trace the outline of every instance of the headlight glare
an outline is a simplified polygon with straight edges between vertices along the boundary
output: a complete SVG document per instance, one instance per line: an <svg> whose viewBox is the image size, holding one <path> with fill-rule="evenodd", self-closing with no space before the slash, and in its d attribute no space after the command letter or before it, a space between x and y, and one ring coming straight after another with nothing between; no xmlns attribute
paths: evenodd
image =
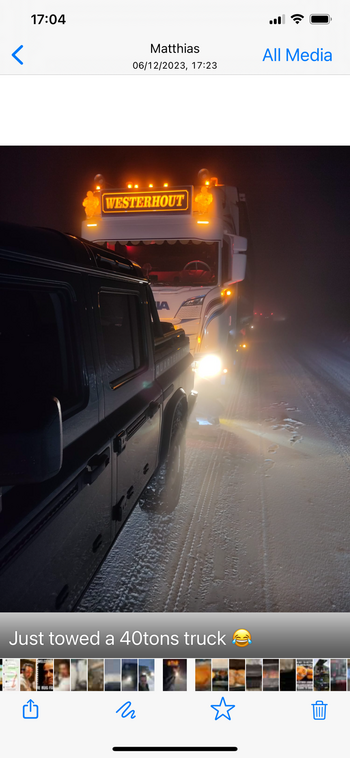
<svg viewBox="0 0 350 758"><path fill-rule="evenodd" d="M222 361L218 356L214 355L208 355L200 359L198 363L197 373L200 377L205 378L209 378L214 377L220 374L222 370Z"/></svg>

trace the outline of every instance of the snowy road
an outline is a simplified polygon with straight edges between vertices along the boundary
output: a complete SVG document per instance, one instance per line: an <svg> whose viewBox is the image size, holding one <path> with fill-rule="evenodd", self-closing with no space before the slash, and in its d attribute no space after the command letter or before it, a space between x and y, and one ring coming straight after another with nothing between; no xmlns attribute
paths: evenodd
<svg viewBox="0 0 350 758"><path fill-rule="evenodd" d="M185 478L180 502L173 515L164 515L137 507L77 608L83 611L350 611L350 347L339 342L310 343L267 336L252 346L240 373L229 387L225 387L219 404L207 401L202 394L188 429ZM216 414L219 422L210 424L204 422Z"/></svg>

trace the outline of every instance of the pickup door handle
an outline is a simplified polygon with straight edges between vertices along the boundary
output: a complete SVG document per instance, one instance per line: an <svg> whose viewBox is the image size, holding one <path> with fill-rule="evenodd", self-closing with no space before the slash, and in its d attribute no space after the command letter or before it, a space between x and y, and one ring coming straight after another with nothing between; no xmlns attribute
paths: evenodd
<svg viewBox="0 0 350 758"><path fill-rule="evenodd" d="M153 418L156 413L157 413L160 407L160 403L156 401L150 403L148 409L148 414L149 418Z"/></svg>
<svg viewBox="0 0 350 758"><path fill-rule="evenodd" d="M109 452L103 452L102 454L93 456L88 463L85 469L85 483L91 485L103 472L109 463L110 459Z"/></svg>

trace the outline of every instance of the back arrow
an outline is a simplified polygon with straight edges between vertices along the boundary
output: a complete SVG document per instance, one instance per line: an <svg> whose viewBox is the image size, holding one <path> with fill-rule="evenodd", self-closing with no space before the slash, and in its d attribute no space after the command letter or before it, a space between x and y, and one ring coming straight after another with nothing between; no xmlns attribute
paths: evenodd
<svg viewBox="0 0 350 758"><path fill-rule="evenodd" d="M12 53L12 57L20 64L23 65L23 61L19 60L21 59L17 57L17 53L23 48L23 45L21 45Z"/></svg>

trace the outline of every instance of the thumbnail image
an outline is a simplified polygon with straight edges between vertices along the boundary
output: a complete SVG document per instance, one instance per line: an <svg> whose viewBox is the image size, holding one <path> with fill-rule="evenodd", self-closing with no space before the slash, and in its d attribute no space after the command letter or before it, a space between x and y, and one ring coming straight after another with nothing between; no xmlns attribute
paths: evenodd
<svg viewBox="0 0 350 758"><path fill-rule="evenodd" d="M20 691L32 692L36 690L36 659L20 659Z"/></svg>
<svg viewBox="0 0 350 758"><path fill-rule="evenodd" d="M54 664L53 659L38 659L37 664L37 691L53 691L54 675Z"/></svg>
<svg viewBox="0 0 350 758"><path fill-rule="evenodd" d="M88 659L88 691L104 691L104 659Z"/></svg>
<svg viewBox="0 0 350 758"><path fill-rule="evenodd" d="M347 672L346 663L346 659L331 659L331 691L346 691L346 676Z"/></svg>
<svg viewBox="0 0 350 758"><path fill-rule="evenodd" d="M2 659L0 659L0 691L2 691Z"/></svg>
<svg viewBox="0 0 350 758"><path fill-rule="evenodd" d="M255 658L248 658L246 661L246 689L250 691L262 691L262 659Z"/></svg>
<svg viewBox="0 0 350 758"><path fill-rule="evenodd" d="M229 691L245 691L245 659L229 659Z"/></svg>
<svg viewBox="0 0 350 758"><path fill-rule="evenodd" d="M87 659L71 659L71 691L87 691Z"/></svg>
<svg viewBox="0 0 350 758"><path fill-rule="evenodd" d="M279 659L263 659L263 691L279 691Z"/></svg>
<svg viewBox="0 0 350 758"><path fill-rule="evenodd" d="M280 691L296 691L296 659L280 659Z"/></svg>
<svg viewBox="0 0 350 758"><path fill-rule="evenodd" d="M121 691L121 672L120 659L105 659L105 676L104 685L105 691Z"/></svg>
<svg viewBox="0 0 350 758"><path fill-rule="evenodd" d="M314 691L329 691L330 678L330 674L329 659L314 659Z"/></svg>
<svg viewBox="0 0 350 758"><path fill-rule="evenodd" d="M212 672L211 669L211 659L195 659L195 691L211 691Z"/></svg>
<svg viewBox="0 0 350 758"><path fill-rule="evenodd" d="M228 691L228 659L212 659L212 691Z"/></svg>
<svg viewBox="0 0 350 758"><path fill-rule="evenodd" d="M122 691L137 691L138 687L138 674L137 659L122 659Z"/></svg>
<svg viewBox="0 0 350 758"><path fill-rule="evenodd" d="M313 691L313 659L297 659L297 691Z"/></svg>
<svg viewBox="0 0 350 758"><path fill-rule="evenodd" d="M54 659L54 691L70 691L70 659Z"/></svg>
<svg viewBox="0 0 350 758"><path fill-rule="evenodd" d="M154 659L139 659L139 678L138 687L139 691L154 691Z"/></svg>
<svg viewBox="0 0 350 758"><path fill-rule="evenodd" d="M20 663L19 659L5 658L3 661L3 691L19 691L19 687L20 675L19 671L20 667Z"/></svg>
<svg viewBox="0 0 350 758"><path fill-rule="evenodd" d="M186 691L187 687L187 659L163 659L163 691Z"/></svg>

